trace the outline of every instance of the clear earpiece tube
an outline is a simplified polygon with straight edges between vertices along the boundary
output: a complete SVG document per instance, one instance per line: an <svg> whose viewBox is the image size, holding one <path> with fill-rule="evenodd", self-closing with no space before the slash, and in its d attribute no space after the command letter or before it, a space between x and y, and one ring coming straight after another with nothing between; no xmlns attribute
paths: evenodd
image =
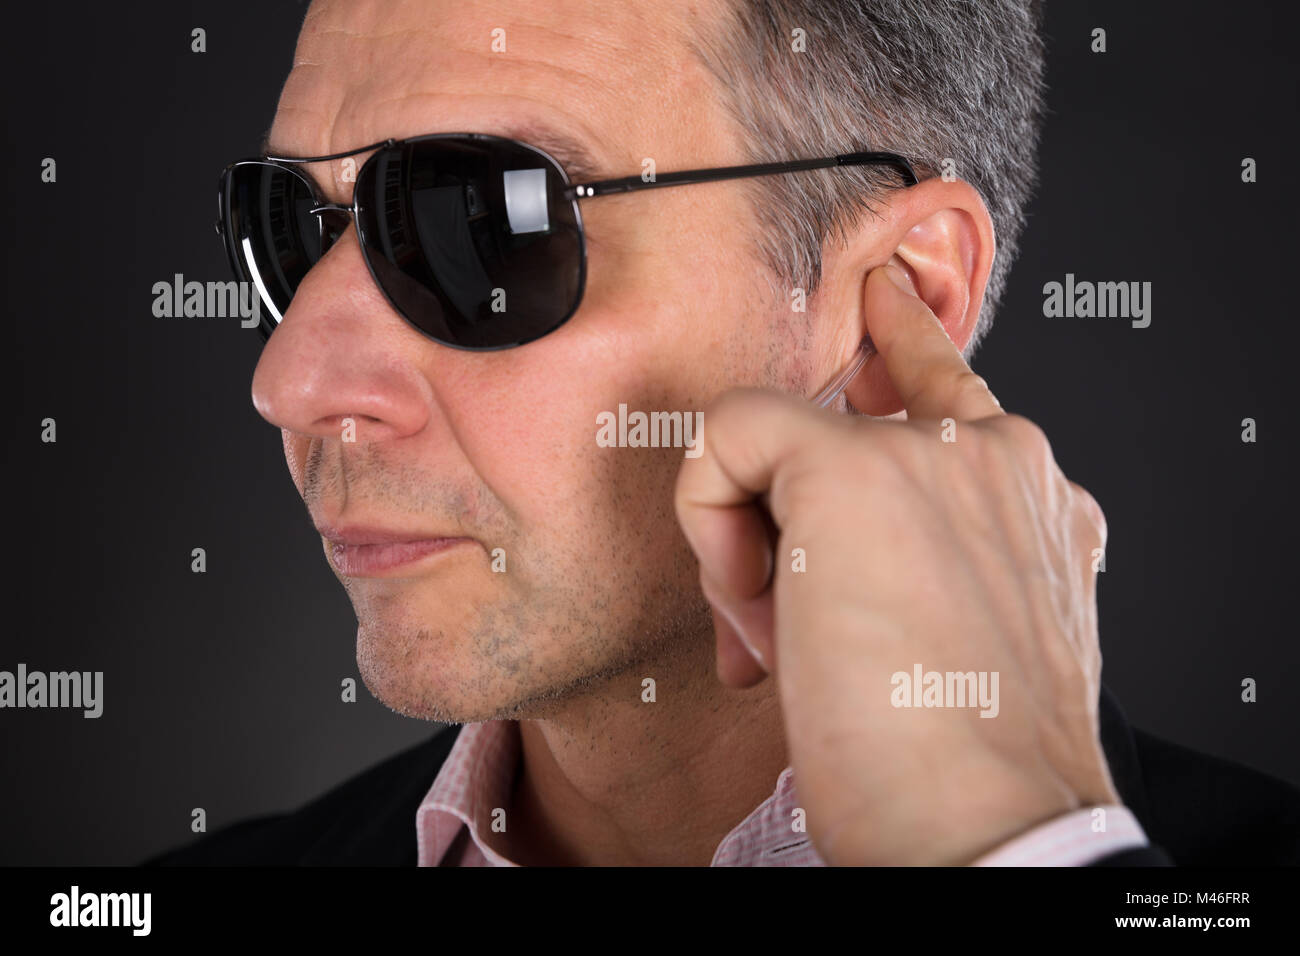
<svg viewBox="0 0 1300 956"><path fill-rule="evenodd" d="M823 408L828 407L834 402L853 379L859 373L874 350L874 345L869 336L865 336L862 341L854 357L846 367L822 390L809 400L814 404Z"/></svg>

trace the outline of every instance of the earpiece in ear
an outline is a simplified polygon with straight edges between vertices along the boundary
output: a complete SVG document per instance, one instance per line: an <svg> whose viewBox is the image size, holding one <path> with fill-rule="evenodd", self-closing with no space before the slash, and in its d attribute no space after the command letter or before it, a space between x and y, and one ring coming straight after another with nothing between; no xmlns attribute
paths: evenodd
<svg viewBox="0 0 1300 956"><path fill-rule="evenodd" d="M874 345L869 335L864 335L859 347L850 363L822 390L809 401L821 408L829 407L839 396L861 370L874 350Z"/></svg>

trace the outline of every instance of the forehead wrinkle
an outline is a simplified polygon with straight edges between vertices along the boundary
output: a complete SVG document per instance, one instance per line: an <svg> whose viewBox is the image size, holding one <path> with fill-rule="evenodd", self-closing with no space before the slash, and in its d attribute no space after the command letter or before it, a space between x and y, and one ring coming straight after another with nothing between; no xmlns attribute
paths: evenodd
<svg viewBox="0 0 1300 956"><path fill-rule="evenodd" d="M616 175L632 172L646 150L663 159L662 150L682 151L669 129L666 142L655 130L652 117L680 115L676 108L642 114L627 110L615 90L626 89L644 103L646 90L661 90L648 98L685 109L698 100L695 86L671 86L682 70L662 68L673 49L674 32L648 31L646 17L634 9L626 25L610 17L612 35L597 33L579 40L558 29L519 19L513 11L504 19L511 43L507 54L465 48L467 27L450 38L418 25L375 35L317 23L325 7L313 6L312 28L303 30L296 53L298 63L285 85L272 135L278 151L290 155L320 155L352 149L389 138L403 138L439 132L483 132L520 139L555 155L575 182L599 178L598 171ZM589 115L606 116L623 127L595 134L575 115L555 106L557 97L532 96L503 88L484 93L485 81L498 81L500 85L526 89L541 75L561 83L564 97ZM519 55L518 50L533 33L553 40L547 50L582 43L575 53L581 67ZM456 100L492 99L496 108L477 115L473 122L456 121ZM563 139L570 139L593 155L592 170L582 170L581 155L563 156ZM357 26L371 26L377 18L355 15L353 9L333 7ZM630 57L622 36L636 34L638 56ZM321 60L341 61L335 77L317 78L320 71L334 65ZM610 73L633 77L631 84L611 85ZM511 102L540 108L533 113L510 108ZM419 62L419 71L402 71L402 62ZM409 88L432 83L442 87L435 91ZM447 100L425 109L420 100ZM396 93L375 101L371 96L390 90ZM471 59L489 71L464 67ZM343 191L335 168L330 178ZM666 24L667 18L655 16L654 24ZM280 112L291 119L282 125Z"/></svg>
<svg viewBox="0 0 1300 956"><path fill-rule="evenodd" d="M552 59L541 59L519 54L517 49L505 54L449 43L444 35L428 29L411 28L382 34L358 34L337 30L320 31L309 39L301 38L295 53L295 66L320 66L332 56L354 63L361 58L353 55L354 51L318 51L329 54L323 58L303 59L313 44L319 43L326 46L373 45L391 41L403 52L412 47L418 47L418 60L427 68L436 65L436 59L463 56L489 61L494 69L501 65L559 74L561 79L581 79L589 85L596 79L596 69L564 65L565 51L555 54L553 45L538 44L551 53ZM629 47L602 43L594 38L574 38L537 25L536 29L571 42L577 52L589 55L593 49L604 52L591 67L598 67L603 86L607 86L611 71L626 76L649 74L660 78L665 72L660 65L654 65L642 57L628 57ZM395 51L382 51L385 67L399 60ZM440 68L443 75L451 79L458 78L455 67L445 66ZM368 77L373 75L373 69L361 71ZM644 46L637 46L637 53L645 53Z"/></svg>
<svg viewBox="0 0 1300 956"><path fill-rule="evenodd" d="M602 142L575 117L556 108L551 101L516 93L421 93L405 94L374 102L351 96L337 114L330 140L322 154L337 152L390 138L401 139L441 132L473 132L504 136L525 133L554 140L556 145L582 147L595 156L595 150L587 147ZM423 118L457 115L456 100L493 99L501 106L490 118L484 112L480 121L469 124ZM413 116L399 120L378 116L387 108L425 99L439 101L436 109L415 111ZM521 103L539 108L525 114L512 106ZM343 140L336 133L342 128L351 134Z"/></svg>
<svg viewBox="0 0 1300 956"><path fill-rule="evenodd" d="M329 133L321 140L324 123L319 124L314 135L283 136L277 118L275 142L284 142L281 151L304 155L323 155L392 137L400 138L442 131L434 128L426 121L384 128L375 120L375 112L393 105L400 107L406 102L426 98L478 97L522 101L542 107L539 117L562 112L564 121L558 125L572 128L572 137L594 143L601 142L577 117L556 109L553 99L546 99L504 89L493 92L482 92L482 79L477 77L465 77L462 84L456 70L449 70L443 75L452 81L445 90L414 90L376 100L372 98L376 90L384 88L384 80L363 74L363 83L351 83L346 80L334 86L333 108L298 106L295 101L306 96L304 90L322 96L330 91L298 76L292 76L281 96L280 112L298 111L324 119L332 112L334 117ZM472 128L445 130L451 132L464 131L487 132L488 126L473 123ZM583 91L577 91L573 99L589 104L593 98ZM526 123L539 125L539 119L531 115L527 120L511 119L517 126ZM349 134L347 140L340 140L340 126ZM557 131L561 140L567 131ZM356 129L362 130L364 135L356 136ZM460 90L461 85L474 88Z"/></svg>
<svg viewBox="0 0 1300 956"><path fill-rule="evenodd" d="M696 12L690 4L684 10L673 4L658 4L651 14L634 4L625 4L615 11L607 10L607 0L588 0L575 11L556 10L566 4L552 2L543 7L544 14L558 20L558 25L550 25L538 17L530 17L528 9L474 9L467 20L442 19L437 29L420 26L425 17L418 18L409 26L383 33L369 32L377 17L366 17L364 5L336 5L331 12L352 15L351 20L358 29L314 24L329 7L315 3L299 34L299 50L312 41L406 39L428 34L442 49L450 47L499 59L515 59L521 48L532 47L552 53L558 39L587 54L594 50L604 54L605 66L628 72L660 72L660 68L651 65L647 53L653 53L658 60L677 61L682 50L674 48L672 28L659 35L652 28L667 24L680 29ZM491 29L504 28L508 45L506 55L484 51ZM563 32L562 27L578 24L588 27L580 36ZM400 11L388 11L384 23L395 20ZM637 57L628 57L628 51L636 51ZM456 13L465 13L464 8L457 6ZM546 35L533 38L533 31ZM424 8L439 6L425 3Z"/></svg>
<svg viewBox="0 0 1300 956"><path fill-rule="evenodd" d="M295 55L308 69L328 59L339 59L349 76L341 78L340 98L352 98L358 93L357 80L361 88L427 77L435 66L442 92L481 92L484 78L477 70L463 70L463 60L470 57L490 64L490 70L514 69L518 75L506 77L512 84L527 88L539 74L557 82L576 100L590 106L592 99L610 100L612 79L633 79L625 88L637 91L662 87L679 71L663 67L677 64L681 56L672 57L671 37L647 36L644 29L632 31L641 18L635 16L624 32L629 34L628 43L596 33L577 39L547 26L514 20L515 37L506 55L465 46L463 33L459 44L429 29L417 27L380 34L357 33L337 27L323 27L304 32ZM521 55L518 34L540 33L545 39L536 46L547 51L547 59ZM399 69L406 53L412 54L409 61L423 65L418 74ZM285 91L292 98L302 83L301 76L291 76ZM331 141L319 149L331 152L346 145ZM574 47L572 56L566 49L557 55L556 47ZM639 56L626 55L633 45ZM644 54L655 49L653 58ZM394 49L375 49L386 45Z"/></svg>

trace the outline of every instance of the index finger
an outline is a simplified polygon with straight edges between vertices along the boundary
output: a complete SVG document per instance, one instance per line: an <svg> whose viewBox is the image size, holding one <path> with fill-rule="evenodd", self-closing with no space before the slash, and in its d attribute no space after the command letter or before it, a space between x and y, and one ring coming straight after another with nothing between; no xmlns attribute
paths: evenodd
<svg viewBox="0 0 1300 956"><path fill-rule="evenodd" d="M706 448L703 456L685 461L678 475L674 501L679 523L705 574L730 598L751 598L768 586L773 569L769 529L762 513L769 508L778 528L788 504L780 493L780 476L792 461L807 457L807 449L819 440L820 412L789 395L753 389L735 389L717 398L706 410Z"/></svg>
<svg viewBox="0 0 1300 956"><path fill-rule="evenodd" d="M911 418L941 420L948 417L967 421L1005 413L983 379L972 371L931 310L911 289L911 281L901 268L889 263L868 275L865 287L865 309L869 332L889 377ZM891 271L900 276L904 289L890 276Z"/></svg>

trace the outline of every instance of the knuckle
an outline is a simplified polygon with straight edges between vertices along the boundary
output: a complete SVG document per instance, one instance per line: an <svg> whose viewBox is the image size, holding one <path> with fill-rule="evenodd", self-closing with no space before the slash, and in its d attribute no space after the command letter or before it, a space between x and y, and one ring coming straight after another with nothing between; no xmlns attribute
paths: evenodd
<svg viewBox="0 0 1300 956"><path fill-rule="evenodd" d="M959 376L959 386L963 395L970 393L982 396L991 391L984 377L968 369Z"/></svg>
<svg viewBox="0 0 1300 956"><path fill-rule="evenodd" d="M1054 461L1049 440L1042 428L1029 419L1019 415L1008 415L998 421L1008 438L1023 452L1034 458Z"/></svg>
<svg viewBox="0 0 1300 956"><path fill-rule="evenodd" d="M985 379L967 368L954 373L945 390L946 403L948 407L959 408L966 407L984 399L990 392Z"/></svg>
<svg viewBox="0 0 1300 956"><path fill-rule="evenodd" d="M714 397L705 408L707 416L720 420L726 420L732 417L750 414L762 409L773 410L777 403L771 394L760 388L746 387L730 388Z"/></svg>
<svg viewBox="0 0 1300 956"><path fill-rule="evenodd" d="M1064 477L1056 463L1050 442L1042 428L1032 421L1019 415L1008 415L999 419L996 427L1006 440L1019 473L1028 478L1032 486L1042 491L1061 481Z"/></svg>
<svg viewBox="0 0 1300 956"><path fill-rule="evenodd" d="M1006 458L1005 449L996 436L990 434L982 422L968 424L958 444L961 450L964 464L968 473L976 480L985 480L1006 473Z"/></svg>
<svg viewBox="0 0 1300 956"><path fill-rule="evenodd" d="M1107 538L1108 528L1106 519L1103 510L1093 495L1084 488L1071 480L1069 487L1078 509L1100 536L1100 540L1104 544Z"/></svg>

